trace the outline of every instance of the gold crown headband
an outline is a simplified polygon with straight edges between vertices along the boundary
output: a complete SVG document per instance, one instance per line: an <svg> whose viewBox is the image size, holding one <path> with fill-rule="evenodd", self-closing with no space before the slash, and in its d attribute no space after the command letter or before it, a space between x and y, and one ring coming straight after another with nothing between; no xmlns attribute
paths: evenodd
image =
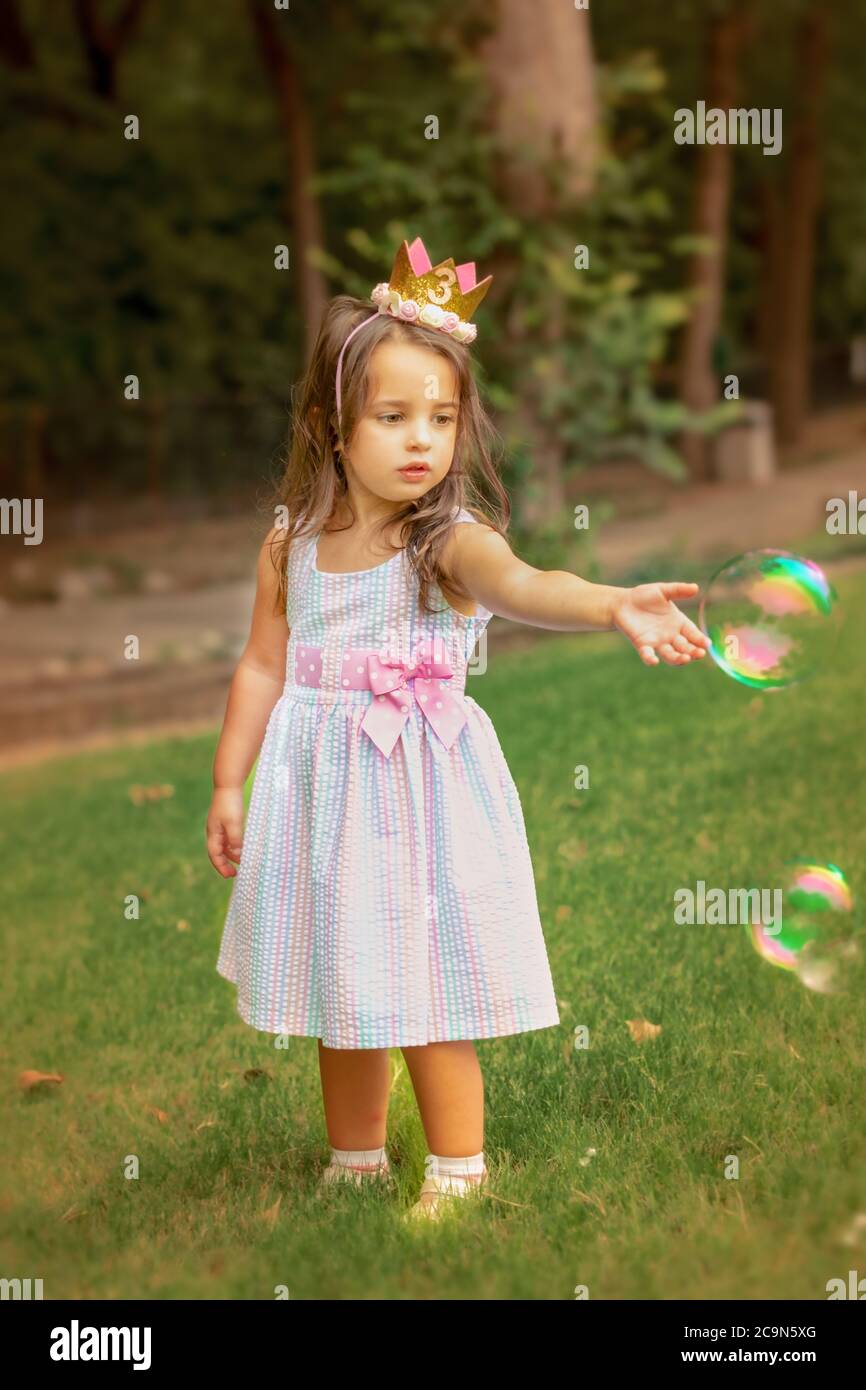
<svg viewBox="0 0 866 1390"><path fill-rule="evenodd" d="M460 342L470 344L478 334L470 317L486 294L493 278L490 274L482 282L476 282L474 262L456 266L452 257L434 267L420 236L410 244L404 240L396 253L389 282L377 284L371 294L371 301L378 306L377 312L357 325L348 335L339 355L336 371L336 406L341 437L341 378L343 357L349 343L358 331L383 313L407 323L419 324L447 333Z"/></svg>

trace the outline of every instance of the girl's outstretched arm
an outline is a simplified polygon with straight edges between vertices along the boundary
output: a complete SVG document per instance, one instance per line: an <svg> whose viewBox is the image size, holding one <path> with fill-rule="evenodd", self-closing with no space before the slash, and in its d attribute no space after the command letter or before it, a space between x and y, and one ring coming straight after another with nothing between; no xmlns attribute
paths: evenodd
<svg viewBox="0 0 866 1390"><path fill-rule="evenodd" d="M516 558L505 539L491 528L479 523L461 523L454 527L443 558L450 574L479 602L495 614L517 622L560 631L574 631L586 627L621 630L647 665L657 665L660 657L672 665L687 664L692 658L703 657L711 641L674 603L672 599L693 597L699 585L689 582L664 582L627 588L591 583L567 571L541 571Z"/></svg>

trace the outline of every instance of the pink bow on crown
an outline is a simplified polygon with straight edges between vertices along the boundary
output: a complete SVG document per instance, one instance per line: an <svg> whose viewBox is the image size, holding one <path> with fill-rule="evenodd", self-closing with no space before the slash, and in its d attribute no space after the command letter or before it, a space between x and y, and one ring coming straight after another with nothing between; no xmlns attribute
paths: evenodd
<svg viewBox="0 0 866 1390"><path fill-rule="evenodd" d="M447 657L434 651L434 642L428 638L418 643L414 666L399 659L383 658L377 654L368 654L366 659L369 684L374 697L360 726L388 758L408 719L412 698L416 699L423 713L445 746L451 748L469 717L461 702L440 683L454 674ZM407 684L411 679L414 685L414 692ZM441 638L437 644L441 653Z"/></svg>

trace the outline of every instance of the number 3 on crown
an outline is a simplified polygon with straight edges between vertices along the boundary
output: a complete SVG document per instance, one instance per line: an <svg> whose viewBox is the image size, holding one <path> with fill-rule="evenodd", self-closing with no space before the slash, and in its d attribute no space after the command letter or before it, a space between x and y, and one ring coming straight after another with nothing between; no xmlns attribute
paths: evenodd
<svg viewBox="0 0 866 1390"><path fill-rule="evenodd" d="M428 300L441 305L449 301L452 293L452 288L457 278L454 269L447 267L443 267L433 272L441 282L439 294L432 290L428 290L427 296Z"/></svg>

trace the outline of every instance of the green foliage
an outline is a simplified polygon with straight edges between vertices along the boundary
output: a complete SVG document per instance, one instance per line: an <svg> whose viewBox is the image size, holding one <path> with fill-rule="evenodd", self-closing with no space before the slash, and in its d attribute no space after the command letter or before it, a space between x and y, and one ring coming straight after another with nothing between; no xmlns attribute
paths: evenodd
<svg viewBox="0 0 866 1390"><path fill-rule="evenodd" d="M49 405L46 454L57 472L85 460L93 484L145 477L154 441L121 396L126 376L138 376L144 402L165 408L165 482L209 487L222 459L241 476L279 448L289 385L304 365L298 247L285 186L294 155L245 5L202 7L193 0L146 8L146 19L118 61L116 102L93 93L74 6L59 6L47 25L41 0L19 0L20 17L36 53L34 69L5 69L0 140L7 215L0 281L0 376L6 415L0 447L7 457L24 457L31 444L14 410L37 402ZM695 160L671 139L673 109L695 98L707 14L684 0L673 0L664 23L651 8L610 0L591 14L604 139L595 188L586 202L569 201L569 169L548 169L557 215L533 220L498 196L488 83L477 45L496 17L485 1L414 0L397 6L375 0L325 0L281 13L279 39L299 68L325 245L314 255L330 290L366 294L387 268L399 238L422 234L433 254L512 264L513 282L480 308L476 359L488 375L487 396L507 435L520 384L532 383L537 418L561 432L571 469L614 455L633 455L669 477L682 475L673 440L683 427L716 429L718 418L688 419L672 398L674 346L685 315L685 258L700 248L688 225ZM820 333L836 343L866 326L866 201L859 173L866 92L857 58L866 30L861 6L840 4L822 131L823 202L818 230L815 320ZM764 187L783 193L796 107L793 37L805 0L759 1L756 34L742 58L743 100L785 107L785 149L776 162L752 150L736 151L725 318L714 361L748 368L757 361L755 323L765 269L760 249ZM250 428L229 434L212 406L219 400L243 401ZM527 475L517 451L505 475L510 487ZM589 268L574 269L572 247L589 246ZM141 118L140 139L124 138L128 113ZM287 271L274 265L274 248L286 244L291 258Z"/></svg>
<svg viewBox="0 0 866 1390"><path fill-rule="evenodd" d="M723 323L738 374L761 370L762 390L767 368L756 333L761 301L771 269L764 247L767 231L764 219L769 196L791 199L789 184L795 127L803 106L802 78L797 69L796 36L801 19L818 8L805 0L755 0L747 7L750 30L739 56L737 105L782 110L784 135L781 154L766 158L758 148L738 147L733 153L730 219ZM841 0L829 7L830 52L819 122L820 205L814 278L814 328L816 343L841 348L852 335L866 330L866 186L862 177L862 131L866 115L862 56L866 39L866 9L856 0ZM663 70L668 81L655 100L629 101L621 83L617 134L631 161L652 161L659 185L677 213L686 251L695 153L675 146L671 138L673 111L705 97L704 46L711 7L688 0L670 0L662 19L655 5L636 6L632 0L607 0L592 10L593 40L601 69L642 53Z"/></svg>
<svg viewBox="0 0 866 1390"><path fill-rule="evenodd" d="M576 529L574 512L566 507L553 516L527 526L517 520L510 531L511 546L524 562L541 569L569 571L591 581L600 580L600 568L595 551L594 540L601 526L613 513L614 509L610 503L600 500L592 502L592 526L586 530Z"/></svg>
<svg viewBox="0 0 866 1390"><path fill-rule="evenodd" d="M664 86L664 75L645 52L607 70L601 84L604 140L592 195L584 204L564 204L563 216L522 226L520 272L512 309L523 330L510 354L507 347L500 354L510 383L526 372L534 379L538 417L552 425L569 450L569 471L610 456L638 458L652 469L676 479L685 477L685 469L672 441L686 426L712 432L731 419L731 412L695 415L664 393L659 379L675 332L689 315L687 293L665 287L660 278L667 265L691 253L694 241L683 235L650 158L620 151L613 136L621 104L642 97L652 104ZM547 345L543 330L550 321L557 325L553 340Z"/></svg>

